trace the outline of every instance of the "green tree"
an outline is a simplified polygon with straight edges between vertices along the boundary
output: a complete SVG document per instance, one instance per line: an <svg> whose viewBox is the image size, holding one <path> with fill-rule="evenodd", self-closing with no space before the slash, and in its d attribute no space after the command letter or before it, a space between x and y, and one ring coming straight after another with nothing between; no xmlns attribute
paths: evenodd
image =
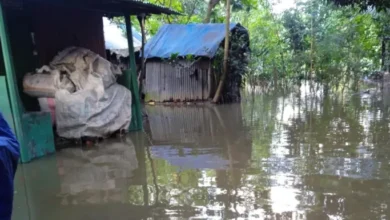
<svg viewBox="0 0 390 220"><path fill-rule="evenodd" d="M364 0L327 0L325 1L330 2L340 6L347 6L356 5L364 9L368 9L370 7L374 7L380 10L390 9L390 1L382 0L368 0L370 1Z"/></svg>

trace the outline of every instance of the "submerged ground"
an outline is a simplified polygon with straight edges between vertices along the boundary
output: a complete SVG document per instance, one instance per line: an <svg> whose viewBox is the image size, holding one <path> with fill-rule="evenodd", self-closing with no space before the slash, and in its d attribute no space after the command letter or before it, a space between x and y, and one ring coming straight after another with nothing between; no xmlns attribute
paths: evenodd
<svg viewBox="0 0 390 220"><path fill-rule="evenodd" d="M274 92L266 94L246 94L241 104L217 106L179 106L175 107L159 106L147 106L150 127L145 132L133 133L121 139L108 140L95 147L84 149L78 147L61 150L57 154L20 166L16 178L16 195L14 220L65 220L181 219L390 219L389 207L390 203L390 118L389 112L390 96L386 94L357 94L347 98L326 97L320 92L311 92L303 88L290 92Z"/></svg>

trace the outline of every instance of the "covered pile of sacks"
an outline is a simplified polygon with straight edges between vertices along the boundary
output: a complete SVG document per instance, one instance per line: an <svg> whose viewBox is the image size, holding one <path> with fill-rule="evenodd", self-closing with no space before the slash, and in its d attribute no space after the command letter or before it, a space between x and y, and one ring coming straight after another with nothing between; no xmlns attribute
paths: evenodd
<svg viewBox="0 0 390 220"><path fill-rule="evenodd" d="M30 73L25 76L23 82L24 92L29 95L39 99L42 111L51 111L56 125L58 136L66 138L97 137L106 137L119 130L128 130L131 120L131 112L132 96L130 91L123 86L118 84L116 80L118 76L122 74L121 70L111 63L97 54L87 49L75 47L71 47L66 49L58 54L49 65L45 65L34 73Z"/></svg>

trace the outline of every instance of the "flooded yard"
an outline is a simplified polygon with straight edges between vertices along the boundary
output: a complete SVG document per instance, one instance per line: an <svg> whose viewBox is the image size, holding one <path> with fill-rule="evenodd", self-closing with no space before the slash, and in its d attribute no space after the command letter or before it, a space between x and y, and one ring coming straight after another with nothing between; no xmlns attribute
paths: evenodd
<svg viewBox="0 0 390 220"><path fill-rule="evenodd" d="M388 95L357 94L343 99L301 89L293 92L260 94L246 94L240 104L215 106L203 105L161 106L145 106L149 122L144 132L130 133L126 137L108 140L90 148L79 147L64 149L51 156L37 160L19 167L16 178L16 191L14 220L53 220L70 219L74 220L171 219L390 219L390 189L390 121Z"/></svg>

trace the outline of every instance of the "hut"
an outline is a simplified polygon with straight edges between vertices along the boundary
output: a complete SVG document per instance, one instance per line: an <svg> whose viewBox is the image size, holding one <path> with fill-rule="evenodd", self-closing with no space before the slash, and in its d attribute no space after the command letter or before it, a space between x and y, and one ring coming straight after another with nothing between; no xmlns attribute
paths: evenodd
<svg viewBox="0 0 390 220"><path fill-rule="evenodd" d="M142 119L140 106L133 45L130 16L141 14L176 14L178 13L164 7L135 0L103 0L97 1L81 0L0 0L0 40L1 44L0 63L0 109L6 119L13 129L21 145L21 162L27 162L36 157L42 156L55 151L53 134L50 113L39 112L39 106L37 100L22 94L22 80L25 74L47 63L61 50L70 46L84 47L106 58L103 26L103 16L113 17L118 16L125 16L128 40L130 59L130 65L124 73L120 82L131 91L133 96L132 121L129 130L142 130Z"/></svg>
<svg viewBox="0 0 390 220"><path fill-rule="evenodd" d="M146 70L144 82L145 101L165 102L196 101L205 101L213 97L222 72L223 48L223 43L225 36L225 24L189 24L185 25L177 24L167 24L160 28L158 32L145 46ZM230 31L231 39L229 49L229 73L224 87L222 96L223 102L232 102L240 100L240 89L242 78L248 62L249 48L249 35L247 30L239 24L230 24Z"/></svg>

